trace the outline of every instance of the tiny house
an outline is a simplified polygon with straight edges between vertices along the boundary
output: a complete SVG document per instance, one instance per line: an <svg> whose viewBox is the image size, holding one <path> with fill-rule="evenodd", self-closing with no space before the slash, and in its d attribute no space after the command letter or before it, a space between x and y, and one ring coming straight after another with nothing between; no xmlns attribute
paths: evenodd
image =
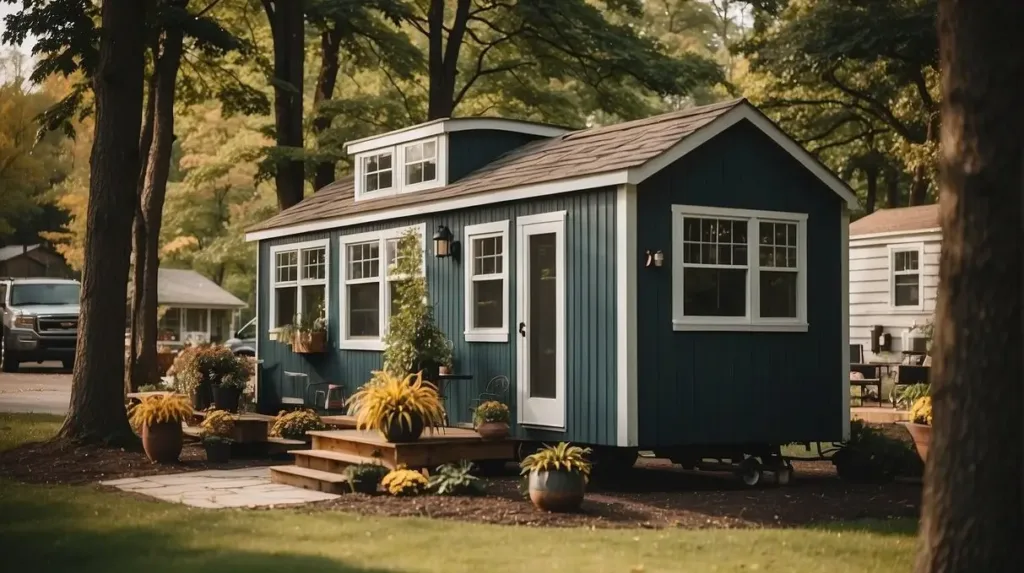
<svg viewBox="0 0 1024 573"><path fill-rule="evenodd" d="M347 143L355 171L251 229L246 240L258 242L258 404L272 413L285 397L303 396L305 384L322 381L344 385L350 394L380 366L396 277L387 274L399 235L412 228L424 238L425 272L437 322L453 343L455 372L472 375L473 381L450 383L446 403L452 423L471 421L470 406L493 376L507 376L514 437L526 441L564 440L597 446L645 449L843 439L848 430L847 230L855 198L850 189L747 101L736 100L613 125L577 130L495 118L443 119ZM327 312L328 344L323 354L295 354L271 334L291 317L321 307ZM434 249L431 238L437 235L452 255Z"/></svg>
<svg viewBox="0 0 1024 573"><path fill-rule="evenodd" d="M938 204L878 210L850 224L849 262L850 266L850 342L863 348L865 361L898 357L902 351L917 350L909 347L917 328L925 326L933 318L938 290L939 258L941 250L941 229Z"/></svg>

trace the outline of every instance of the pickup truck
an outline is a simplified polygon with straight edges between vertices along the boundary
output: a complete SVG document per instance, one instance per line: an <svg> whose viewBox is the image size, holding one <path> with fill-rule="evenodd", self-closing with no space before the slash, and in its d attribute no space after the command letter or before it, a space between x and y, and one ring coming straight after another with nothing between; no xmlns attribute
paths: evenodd
<svg viewBox="0 0 1024 573"><path fill-rule="evenodd" d="M74 280L50 278L0 278L0 369L4 372L16 372L22 362L60 361L68 369L73 367L78 328L80 284Z"/></svg>
<svg viewBox="0 0 1024 573"><path fill-rule="evenodd" d="M253 318L236 332L230 339L224 342L224 345L231 349L235 355L246 356L256 356L256 318Z"/></svg>

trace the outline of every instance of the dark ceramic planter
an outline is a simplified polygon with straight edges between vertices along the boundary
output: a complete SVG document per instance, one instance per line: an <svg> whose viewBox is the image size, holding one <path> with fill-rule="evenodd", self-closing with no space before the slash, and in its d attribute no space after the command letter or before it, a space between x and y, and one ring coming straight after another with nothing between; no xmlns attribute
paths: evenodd
<svg viewBox="0 0 1024 573"><path fill-rule="evenodd" d="M212 395L215 408L219 410L225 410L232 413L237 413L241 394L241 390L234 387L223 387L219 384L212 387Z"/></svg>
<svg viewBox="0 0 1024 573"><path fill-rule="evenodd" d="M203 444L206 452L207 460L210 463L226 463L230 460L231 454L231 442L217 441L215 442L207 442Z"/></svg>
<svg viewBox="0 0 1024 573"><path fill-rule="evenodd" d="M585 484L585 479L583 475L577 472L559 471L534 471L529 474L529 493L532 503L538 508L546 511L557 512L575 511L579 508L584 498Z"/></svg>
<svg viewBox="0 0 1024 573"><path fill-rule="evenodd" d="M911 436L921 460L926 462L930 445L930 441L932 430L931 426L924 424L920 424L909 422L904 423L904 424Z"/></svg>
<svg viewBox="0 0 1024 573"><path fill-rule="evenodd" d="M477 425L476 430L483 440L500 440L508 437L509 433L509 425L504 422L484 422Z"/></svg>
<svg viewBox="0 0 1024 573"><path fill-rule="evenodd" d="M194 409L198 411L202 411L208 409L214 402L214 397L212 384L207 381L202 381L197 387L192 397Z"/></svg>
<svg viewBox="0 0 1024 573"><path fill-rule="evenodd" d="M403 443L416 441L421 435L424 430L424 422L419 418L415 416L412 419L412 427L408 428L403 425L401 421L396 419L392 424L381 432L387 441L393 443Z"/></svg>
<svg viewBox="0 0 1024 573"><path fill-rule="evenodd" d="M142 441L144 450L148 458L155 463L172 463L178 461L183 445L181 421L166 421L142 427Z"/></svg>
<svg viewBox="0 0 1024 573"><path fill-rule="evenodd" d="M378 492L378 487L380 482L380 478L352 478L349 482L353 492L362 494L373 495Z"/></svg>

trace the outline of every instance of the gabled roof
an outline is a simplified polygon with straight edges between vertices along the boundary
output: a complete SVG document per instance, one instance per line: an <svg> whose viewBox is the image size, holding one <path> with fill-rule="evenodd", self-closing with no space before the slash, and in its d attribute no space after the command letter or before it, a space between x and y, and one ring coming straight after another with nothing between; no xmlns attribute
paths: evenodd
<svg viewBox="0 0 1024 573"><path fill-rule="evenodd" d="M34 245L12 245L4 247L0 247L0 261L5 261L23 254L23 253L30 252L39 248L39 243Z"/></svg>
<svg viewBox="0 0 1024 573"><path fill-rule="evenodd" d="M850 224L849 233L850 237L888 233L907 233L932 230L941 228L939 204L886 209L878 210Z"/></svg>
<svg viewBox="0 0 1024 573"><path fill-rule="evenodd" d="M243 308L248 305L206 277L192 270L186 269L179 269L159 268L158 273L158 292L157 297L159 305L172 306L217 307L228 308Z"/></svg>
<svg viewBox="0 0 1024 573"><path fill-rule="evenodd" d="M618 124L575 131L529 143L507 153L463 178L444 187L427 191L354 201L353 177L349 176L323 188L298 204L247 230L247 240L256 240L385 219L459 208L489 202L504 201L606 186L639 183L739 121L749 120L797 159L852 206L857 204L855 196L849 187L785 134L744 98Z"/></svg>

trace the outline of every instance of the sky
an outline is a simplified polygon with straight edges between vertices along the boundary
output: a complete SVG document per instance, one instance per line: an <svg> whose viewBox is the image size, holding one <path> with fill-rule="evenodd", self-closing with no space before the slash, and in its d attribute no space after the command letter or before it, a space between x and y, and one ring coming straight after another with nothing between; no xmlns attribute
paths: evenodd
<svg viewBox="0 0 1024 573"><path fill-rule="evenodd" d="M4 0L0 0L0 36L6 28L5 17L9 14L17 11L20 6L20 3L10 4L6 3ZM20 47L21 51L28 55L35 40L34 37L26 38L26 43ZM11 47L3 44L2 48L8 49Z"/></svg>

